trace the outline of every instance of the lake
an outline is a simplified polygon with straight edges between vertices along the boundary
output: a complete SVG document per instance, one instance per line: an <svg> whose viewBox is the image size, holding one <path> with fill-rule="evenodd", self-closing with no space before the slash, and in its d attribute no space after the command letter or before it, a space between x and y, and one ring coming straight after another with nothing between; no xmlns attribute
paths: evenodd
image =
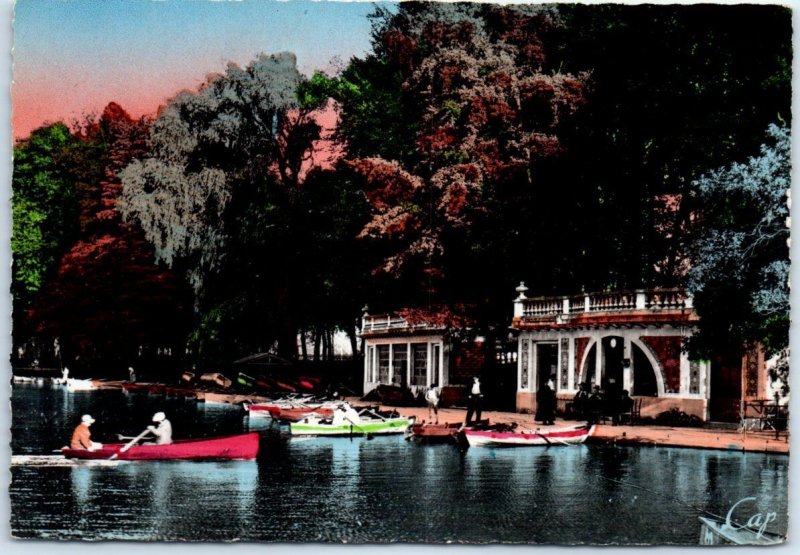
<svg viewBox="0 0 800 555"><path fill-rule="evenodd" d="M291 439L283 429L264 420L251 420L240 407L169 400L111 390L69 393L64 386L14 385L12 393L12 454L16 456L49 456L42 464L13 464L10 490L12 535L17 538L301 542L496 542L562 544L697 544L700 531L698 517L704 510L724 517L738 500L756 497L740 505L735 515L743 522L754 513L777 513L771 530L786 534L789 457L782 455L648 447L584 446L510 449L473 448L463 452L451 445L415 445L400 437ZM173 424L175 438L222 435L250 430L261 430L260 456L254 461L208 462L121 462L99 464L65 461L53 451L66 444L81 415L89 412L97 421L91 428L95 441L116 441L115 434L136 435L145 428L156 411L164 411Z"/></svg>

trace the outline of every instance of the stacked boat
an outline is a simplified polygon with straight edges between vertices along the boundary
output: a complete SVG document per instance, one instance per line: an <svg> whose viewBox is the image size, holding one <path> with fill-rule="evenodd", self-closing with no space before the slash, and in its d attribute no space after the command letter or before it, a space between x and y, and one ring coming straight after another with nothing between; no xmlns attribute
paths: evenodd
<svg viewBox="0 0 800 555"><path fill-rule="evenodd" d="M341 402L316 400L311 396L299 396L293 395L270 402L258 403L245 403L244 406L251 418L271 418L275 420L286 422L297 422L307 415L313 413L325 417L333 416L334 408Z"/></svg>

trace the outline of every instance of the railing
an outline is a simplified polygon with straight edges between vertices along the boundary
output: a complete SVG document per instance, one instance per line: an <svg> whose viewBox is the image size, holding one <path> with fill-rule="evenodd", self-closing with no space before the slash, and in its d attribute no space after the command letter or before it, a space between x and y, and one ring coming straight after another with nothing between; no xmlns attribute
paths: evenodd
<svg viewBox="0 0 800 555"><path fill-rule="evenodd" d="M363 324L362 331L370 332L373 331L384 331L405 329L412 328L425 328L430 327L430 323L421 322L410 325L408 321L404 318L396 316L388 315L367 315L363 317Z"/></svg>
<svg viewBox="0 0 800 555"><path fill-rule="evenodd" d="M653 311L688 309L692 307L692 299L684 290L676 289L653 289L649 290L610 292L604 292L568 297L552 297L526 298L522 292L515 302L515 316L530 317L539 317L565 315L570 316L589 313L607 313L642 310Z"/></svg>

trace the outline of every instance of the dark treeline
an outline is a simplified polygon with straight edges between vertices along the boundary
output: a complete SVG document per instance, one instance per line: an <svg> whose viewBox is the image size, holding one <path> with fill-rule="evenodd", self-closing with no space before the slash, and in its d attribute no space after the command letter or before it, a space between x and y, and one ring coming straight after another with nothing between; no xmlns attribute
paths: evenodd
<svg viewBox="0 0 800 555"><path fill-rule="evenodd" d="M15 146L13 264L15 358L20 364L51 350L56 338L61 359L96 366L123 367L136 359L169 355L179 364L210 365L273 349L288 359L298 356L297 333L315 345L309 356L330 354L332 330L346 331L357 350L357 323L365 303L373 313L411 307L468 313L477 334L505 335L515 286L523 280L535 295L661 286L690 286L713 328L693 348L702 355L721 343L766 342L771 353L787 347L788 309L781 271L789 263L784 234L777 227L748 250L754 230L776 225L786 212L781 189L765 195L760 188L788 176L787 140L775 139L790 123L791 14L778 6L507 6L404 3L390 11L379 7L373 17L373 49L366 57L352 59L339 74L302 77L291 54L262 55L243 68L232 65L195 91L178 94L151 120L134 121L113 102L99 118L71 128L59 123L42 127ZM331 169L308 163L322 135L315 113L337 108L339 157ZM743 180L740 164L757 155L772 161L772 174L751 179L738 193L741 202L716 202ZM747 262L733 273L730 262L709 255L726 232L736 232ZM741 310L715 318L734 296Z"/></svg>

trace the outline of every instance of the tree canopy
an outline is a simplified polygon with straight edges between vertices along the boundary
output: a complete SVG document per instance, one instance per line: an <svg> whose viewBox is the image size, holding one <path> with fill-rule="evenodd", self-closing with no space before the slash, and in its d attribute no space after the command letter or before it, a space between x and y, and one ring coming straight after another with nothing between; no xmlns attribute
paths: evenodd
<svg viewBox="0 0 800 555"><path fill-rule="evenodd" d="M729 350L737 351L748 345L762 344L771 355L788 348L789 309L789 214L788 195L790 186L791 153L789 128L773 125L767 131L767 141L761 148L759 154L742 163L734 163L705 174L693 183L698 201L704 206L692 250L689 286L703 324L692 343L695 353L709 358L714 352Z"/></svg>

